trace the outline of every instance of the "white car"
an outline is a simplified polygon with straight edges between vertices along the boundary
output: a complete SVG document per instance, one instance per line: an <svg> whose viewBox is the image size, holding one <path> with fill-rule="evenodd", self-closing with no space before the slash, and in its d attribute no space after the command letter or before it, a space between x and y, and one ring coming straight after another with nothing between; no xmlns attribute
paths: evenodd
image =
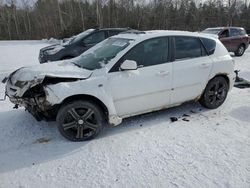
<svg viewBox="0 0 250 188"><path fill-rule="evenodd" d="M205 108L214 109L223 104L229 91L233 86L235 80L234 67L234 62L224 46L218 39L206 34L176 31L148 31L144 32L125 33L109 38L85 52L79 57L69 60L21 68L14 72L8 77L6 87L6 94L16 107L23 106L39 120L57 120L59 130L63 136L72 141L79 141L88 140L96 136L107 122L115 126L121 123L123 118L155 111L179 105L187 101L199 101Z"/></svg>

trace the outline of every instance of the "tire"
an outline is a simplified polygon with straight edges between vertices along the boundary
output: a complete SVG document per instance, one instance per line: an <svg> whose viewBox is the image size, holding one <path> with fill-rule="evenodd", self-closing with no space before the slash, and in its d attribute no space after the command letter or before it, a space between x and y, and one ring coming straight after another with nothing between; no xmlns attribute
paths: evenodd
<svg viewBox="0 0 250 188"><path fill-rule="evenodd" d="M235 56L242 56L244 54L245 50L245 46L242 44L241 44L235 53Z"/></svg>
<svg viewBox="0 0 250 188"><path fill-rule="evenodd" d="M202 106L209 109L215 109L222 105L224 102L227 96L229 88L228 84L224 77L218 76L209 81L204 91L204 92L199 101Z"/></svg>
<svg viewBox="0 0 250 188"><path fill-rule="evenodd" d="M57 115L57 123L58 129L62 136L71 141L79 142L80 141L85 141L90 140L94 138L100 133L103 128L104 124L104 116L102 111L99 106L92 102L88 101L80 100L79 100L63 105L60 109Z"/></svg>

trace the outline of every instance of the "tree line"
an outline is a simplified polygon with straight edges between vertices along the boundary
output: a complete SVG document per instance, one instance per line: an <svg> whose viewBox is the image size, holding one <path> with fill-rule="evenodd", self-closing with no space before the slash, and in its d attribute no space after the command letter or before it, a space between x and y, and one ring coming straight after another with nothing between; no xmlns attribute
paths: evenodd
<svg viewBox="0 0 250 188"><path fill-rule="evenodd" d="M7 0L7 3L0 0L0 40L8 40L54 38L62 38L71 36L81 32L89 28L102 27L128 27L140 30L153 30L157 29L199 31L208 27L225 26L239 26L250 30L250 9L248 0L209 0L205 1L189 0L91 0L38 0L31 5L29 0L21 0L21 6L17 6L15 0Z"/></svg>

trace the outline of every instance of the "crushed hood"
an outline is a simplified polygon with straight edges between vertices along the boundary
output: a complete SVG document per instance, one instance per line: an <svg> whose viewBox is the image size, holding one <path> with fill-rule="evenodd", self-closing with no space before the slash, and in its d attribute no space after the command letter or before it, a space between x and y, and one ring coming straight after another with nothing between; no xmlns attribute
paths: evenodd
<svg viewBox="0 0 250 188"><path fill-rule="evenodd" d="M41 80L45 78L46 77L67 78L71 78L84 79L90 77L92 71L87 70L82 68L80 68L73 64L68 61L63 61L59 62L54 62L43 64L35 65L37 66L25 67L21 68L15 72L11 75L11 80L26 81Z"/></svg>
<svg viewBox="0 0 250 188"><path fill-rule="evenodd" d="M22 97L26 91L35 86L40 84L49 79L51 81L48 83L56 83L53 80L57 82L64 82L81 79L86 79L90 77L92 73L93 72L82 68L80 68L73 64L68 61L63 61L61 62L53 62L44 64L40 64L35 66L29 67L24 67L17 70L10 75L6 85L6 94L10 97Z"/></svg>

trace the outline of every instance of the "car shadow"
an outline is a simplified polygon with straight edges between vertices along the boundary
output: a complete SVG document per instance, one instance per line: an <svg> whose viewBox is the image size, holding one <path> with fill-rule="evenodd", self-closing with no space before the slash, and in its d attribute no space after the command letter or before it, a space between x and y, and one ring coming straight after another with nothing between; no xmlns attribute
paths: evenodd
<svg viewBox="0 0 250 188"><path fill-rule="evenodd" d="M173 125L170 120L171 117L176 117L178 121L183 121L183 118L189 119L190 115L206 111L206 110L198 104L193 102L194 103L187 103L180 106L160 111L137 116L125 119L122 124L116 127L106 127L103 131L97 138L91 141L83 142L71 142L63 138L58 131L55 122L38 122L27 112L23 109L5 111L0 113L0 142L2 143L0 146L0 173L3 173L23 168L27 168L44 163L49 161L66 157L75 153L86 149L86 145L91 144L98 148L98 142L103 142L103 140L113 135L126 133L126 132L147 127L157 128L156 124L165 123L170 126Z"/></svg>
<svg viewBox="0 0 250 188"><path fill-rule="evenodd" d="M192 121L190 117L195 114L204 112L208 110L201 106L199 103L195 102L190 102L183 104L180 106L174 107L159 111L149 113L132 117L124 119L121 125L114 127L109 126L105 128L103 132L99 137L100 138L112 136L118 134L125 133L123 132L131 131L136 129L140 129L148 127L157 128L156 124L165 123L167 127L169 124L169 126L173 125L175 121L179 121L187 123L188 122L192 123Z"/></svg>

